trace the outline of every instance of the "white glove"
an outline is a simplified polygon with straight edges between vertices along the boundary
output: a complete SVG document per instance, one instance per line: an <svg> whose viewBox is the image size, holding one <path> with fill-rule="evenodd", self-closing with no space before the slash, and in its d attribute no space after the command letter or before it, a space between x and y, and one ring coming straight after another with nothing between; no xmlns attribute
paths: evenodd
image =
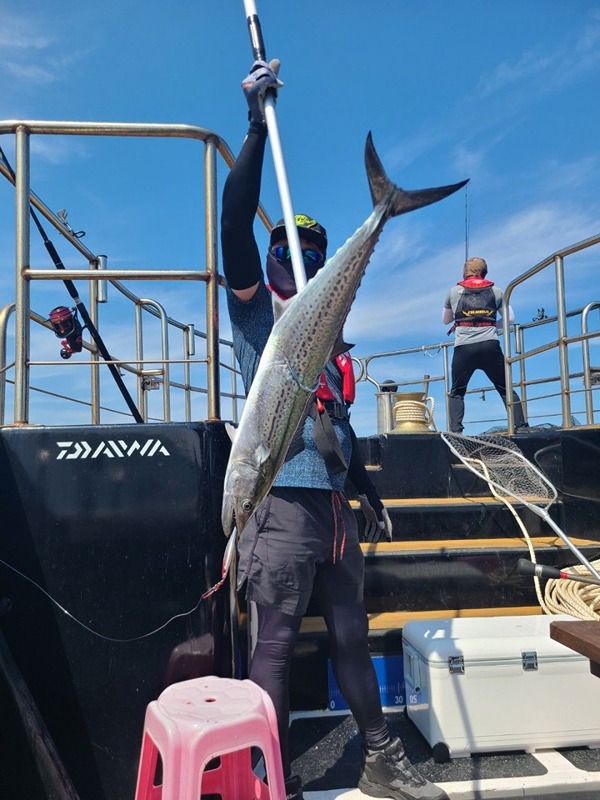
<svg viewBox="0 0 600 800"><path fill-rule="evenodd" d="M249 121L264 123L264 100L267 90L272 89L277 94L277 88L284 85L278 78L280 63L277 58L268 63L260 60L254 62L249 73L242 82L242 88L249 107Z"/></svg>
<svg viewBox="0 0 600 800"><path fill-rule="evenodd" d="M379 541L384 533L387 541L391 543L393 534L392 523L386 508L383 507L380 518L366 496L359 494L358 497L359 503L366 522L363 537L364 541L375 543Z"/></svg>

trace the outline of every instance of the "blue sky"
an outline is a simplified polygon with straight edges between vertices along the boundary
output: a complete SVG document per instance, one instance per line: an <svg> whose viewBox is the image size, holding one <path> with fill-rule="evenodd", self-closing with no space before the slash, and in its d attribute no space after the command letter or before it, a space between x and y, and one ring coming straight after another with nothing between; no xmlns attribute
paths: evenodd
<svg viewBox="0 0 600 800"><path fill-rule="evenodd" d="M358 355L448 341L440 319L445 292L460 277L465 251L487 258L491 277L500 287L556 250L596 234L599 230L600 140L600 3L575 0L436 1L432 0L306 0L257 3L268 57L280 57L282 81L277 113L294 208L316 216L328 229L332 253L371 213L363 162L364 140L369 129L391 179L408 189L471 180L468 188L441 203L389 222L371 261L345 330ZM246 129L246 105L239 85L251 64L251 55L242 0L161 3L151 0L37 2L0 0L0 118L183 123L214 129L237 154ZM110 267L203 268L201 148L192 142L102 141L89 137L33 137L32 188L54 210L67 208L73 228L87 231L84 242L91 252L108 254ZM14 298L12 191L0 184L1 304ZM588 254L574 258L566 294L571 306L600 298L598 267ZM152 295L182 320L203 327L201 291L151 285ZM551 315L556 307L551 280L546 276L512 297L518 322L531 320L542 306ZM441 356L418 355L399 366L381 365L374 377L406 380L441 372ZM109 349L120 355L127 351L125 322L111 296L100 318ZM32 287L33 309L42 314L70 300L60 283ZM353 420L359 433L375 432L373 389L362 383ZM271 158L267 153L261 201L275 220L281 212ZM493 392L483 405L475 394L467 399L467 418L491 419L503 413ZM33 333L34 358L58 360L59 341L41 330ZM60 412L45 397L32 400L32 421L61 422ZM59 391L55 367L38 367L31 382ZM53 238L67 266L84 266L55 234ZM52 266L37 243L31 252L33 267ZM75 394L84 380L82 371L67 378ZM3 135L1 144L10 159L13 152L11 138ZM443 424L443 398L438 394L435 401ZM224 332L229 331L225 307L220 315ZM69 417L88 421L83 408ZM258 228L259 244L266 246L266 234ZM112 390L105 378L107 402Z"/></svg>

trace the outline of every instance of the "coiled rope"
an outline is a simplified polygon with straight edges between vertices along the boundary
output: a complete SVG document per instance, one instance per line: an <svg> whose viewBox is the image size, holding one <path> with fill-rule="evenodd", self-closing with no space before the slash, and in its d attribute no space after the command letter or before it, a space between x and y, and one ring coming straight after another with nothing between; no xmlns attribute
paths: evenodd
<svg viewBox="0 0 600 800"><path fill-rule="evenodd" d="M409 422L419 424L425 424L434 430L437 430L434 420L433 414L435 403L434 398L428 396L424 402L411 400L399 400L393 407L393 417L396 425ZM431 401L431 408L426 404Z"/></svg>
<svg viewBox="0 0 600 800"><path fill-rule="evenodd" d="M551 579L547 581L545 589L545 600L551 614L568 614L583 620L600 620L600 587L563 578L564 579ZM572 574L589 575L587 568L583 565L575 565L561 570ZM590 562L594 568L598 569L600 565L600 560Z"/></svg>

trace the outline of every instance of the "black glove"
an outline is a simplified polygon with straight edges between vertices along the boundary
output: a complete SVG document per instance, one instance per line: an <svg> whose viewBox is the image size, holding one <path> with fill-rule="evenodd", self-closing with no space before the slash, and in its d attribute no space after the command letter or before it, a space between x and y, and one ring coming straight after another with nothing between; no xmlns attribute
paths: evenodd
<svg viewBox="0 0 600 800"><path fill-rule="evenodd" d="M376 510L369 500L366 495L358 494L359 503L366 522L363 537L363 541L375 543L379 541L384 533L387 541L391 543L393 533L391 520L387 511L381 502L374 504L378 506L379 510Z"/></svg>
<svg viewBox="0 0 600 800"><path fill-rule="evenodd" d="M242 86L249 108L249 121L264 124L264 100L267 90L271 89L275 91L284 84L277 77L280 64L279 60L274 59L269 63L258 60L254 62L249 73L242 82Z"/></svg>

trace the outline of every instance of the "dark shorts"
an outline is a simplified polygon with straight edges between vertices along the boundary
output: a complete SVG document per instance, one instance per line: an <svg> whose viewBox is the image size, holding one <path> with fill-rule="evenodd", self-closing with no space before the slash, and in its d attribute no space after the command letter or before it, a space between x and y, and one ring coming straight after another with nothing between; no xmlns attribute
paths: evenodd
<svg viewBox="0 0 600 800"><path fill-rule="evenodd" d="M327 490L274 487L246 526L238 544L238 588L242 588L246 580L246 598L259 604L277 608L284 613L292 615L304 615L314 588L316 598L335 604L355 604L363 601L364 558L359 543L357 526L353 511L344 495Z"/></svg>

